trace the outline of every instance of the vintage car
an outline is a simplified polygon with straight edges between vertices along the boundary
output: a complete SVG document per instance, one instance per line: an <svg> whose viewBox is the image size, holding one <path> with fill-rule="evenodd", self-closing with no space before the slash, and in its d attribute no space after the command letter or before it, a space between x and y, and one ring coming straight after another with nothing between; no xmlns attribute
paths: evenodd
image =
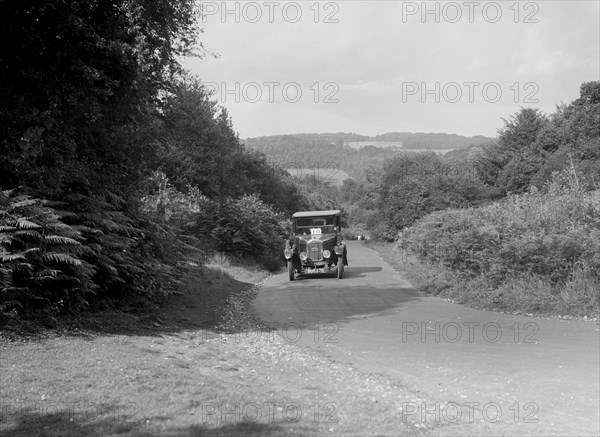
<svg viewBox="0 0 600 437"><path fill-rule="evenodd" d="M341 280L344 270L344 266L348 266L346 245L341 240L341 219L339 210L328 210L326 211L307 211L297 212L292 215L292 235L286 242L284 250L290 282L295 280L296 274L305 273L319 273L337 271L337 277Z"/></svg>

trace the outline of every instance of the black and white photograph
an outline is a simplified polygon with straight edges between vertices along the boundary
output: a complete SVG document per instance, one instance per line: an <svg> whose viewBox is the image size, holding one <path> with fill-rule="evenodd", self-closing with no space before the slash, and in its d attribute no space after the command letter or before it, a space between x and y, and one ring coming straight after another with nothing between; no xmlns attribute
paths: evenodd
<svg viewBox="0 0 600 437"><path fill-rule="evenodd" d="M204 1L200 0L0 0L0 437L341 437L600 436L600 0L401 1L397 0Z"/></svg>

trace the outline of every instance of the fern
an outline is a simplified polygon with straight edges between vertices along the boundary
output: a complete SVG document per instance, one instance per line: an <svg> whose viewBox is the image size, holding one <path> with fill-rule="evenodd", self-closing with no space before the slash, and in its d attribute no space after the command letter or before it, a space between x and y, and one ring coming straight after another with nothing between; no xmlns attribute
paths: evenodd
<svg viewBox="0 0 600 437"><path fill-rule="evenodd" d="M38 201L39 200L35 199L24 198L24 200L16 201L18 202L13 203L12 208L16 209L35 205Z"/></svg>
<svg viewBox="0 0 600 437"><path fill-rule="evenodd" d="M9 262L15 261L21 259L25 259L25 256L21 253L15 254L7 253L3 253L5 254L0 254L0 262L4 263Z"/></svg>
<svg viewBox="0 0 600 437"><path fill-rule="evenodd" d="M33 240L37 240L38 241L42 239L42 236L38 231L34 230L20 230L16 231L12 234L13 238L27 237Z"/></svg>
<svg viewBox="0 0 600 437"><path fill-rule="evenodd" d="M21 218L17 220L17 228L20 229L39 229L42 227L36 223L33 222L26 218Z"/></svg>
<svg viewBox="0 0 600 437"><path fill-rule="evenodd" d="M47 235L49 236L44 236L44 240L46 243L55 244L69 245L73 245L77 246L82 244L80 242L72 238L64 236L56 235Z"/></svg>
<svg viewBox="0 0 600 437"><path fill-rule="evenodd" d="M56 263L62 263L77 266L83 265L82 264L81 260L74 258L67 254L61 253L49 253L43 256L44 260Z"/></svg>
<svg viewBox="0 0 600 437"><path fill-rule="evenodd" d="M82 261L74 254L82 245L79 240L81 236L79 231L60 221L60 215L50 206L50 202L21 195L15 195L14 191L3 191L0 196L0 296L1 300L11 299L22 304L24 311L54 303L70 294L76 287L93 288L90 278L93 268ZM53 268L52 264L65 266L60 270Z"/></svg>
<svg viewBox="0 0 600 437"><path fill-rule="evenodd" d="M159 227L128 212L124 200L116 194L105 191L97 195L67 194L59 202L30 198L11 191L0 191L0 302L18 302L20 307L14 306L19 312L26 313L42 310L58 311L88 307L92 299L115 299L134 293L149 295L164 295L173 291L178 283L177 260L183 259L182 252L191 250L193 242L182 242L168 226Z"/></svg>
<svg viewBox="0 0 600 437"><path fill-rule="evenodd" d="M45 277L50 277L55 278L63 272L60 270L50 269L46 269L35 273L36 274L32 275L38 278Z"/></svg>

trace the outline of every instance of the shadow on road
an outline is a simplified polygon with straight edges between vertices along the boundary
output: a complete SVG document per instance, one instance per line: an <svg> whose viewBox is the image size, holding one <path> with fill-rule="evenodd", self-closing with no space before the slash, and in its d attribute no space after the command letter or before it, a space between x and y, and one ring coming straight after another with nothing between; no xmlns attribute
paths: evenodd
<svg viewBox="0 0 600 437"><path fill-rule="evenodd" d="M91 436L120 435L132 437L187 436L191 437L258 436L301 436L314 433L314 431L300 425L292 431L278 422L268 423L255 423L249 422L227 423L217 427L208 427L202 424L201 416L197 418L197 423L186 426L166 426L160 431L155 431L156 426L149 428L145 426L146 420L155 426L157 422L168 420L168 417L148 417L141 420L128 420L122 417L111 417L110 413L101 417L87 414L81 417L71 412L62 412L46 414L40 411L19 412L16 426L4 431L0 426L0 436L22 437L51 436ZM7 418L0 415L3 419L0 423L4 423Z"/></svg>
<svg viewBox="0 0 600 437"><path fill-rule="evenodd" d="M424 296L412 287L405 287L392 283L376 283L358 284L345 279L339 280L334 276L326 274L318 274L299 280L288 286L268 288L262 291L252 303L253 311L260 316L267 326L293 325L299 328L308 328L320 324L341 324L351 320L376 314L380 316L393 312L406 303ZM348 272L348 279L361 277L367 272L378 271L380 268L364 267Z"/></svg>
<svg viewBox="0 0 600 437"><path fill-rule="evenodd" d="M365 273L381 272L382 267L372 266L374 267L348 267L344 272L344 278L349 278L366 277Z"/></svg>

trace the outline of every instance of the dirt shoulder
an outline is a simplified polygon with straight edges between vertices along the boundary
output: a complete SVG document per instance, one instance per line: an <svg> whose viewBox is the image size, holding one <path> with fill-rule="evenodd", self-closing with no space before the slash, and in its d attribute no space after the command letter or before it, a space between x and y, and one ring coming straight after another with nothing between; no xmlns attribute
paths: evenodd
<svg viewBox="0 0 600 437"><path fill-rule="evenodd" d="M418 393L409 391L399 382L380 375L363 373L349 366L325 359L312 351L298 347L288 333L265 330L245 311L266 273L246 266L233 266L231 277L215 271L193 272L188 276L184 293L158 305L149 305L143 313L127 309L63 323L47 330L29 325L29 331L4 330L0 346L0 435L21 436L67 436L92 435L149 436L192 435L196 436L341 435L417 435L429 433L436 425L402 413L402 403L414 404L423 401Z"/></svg>

